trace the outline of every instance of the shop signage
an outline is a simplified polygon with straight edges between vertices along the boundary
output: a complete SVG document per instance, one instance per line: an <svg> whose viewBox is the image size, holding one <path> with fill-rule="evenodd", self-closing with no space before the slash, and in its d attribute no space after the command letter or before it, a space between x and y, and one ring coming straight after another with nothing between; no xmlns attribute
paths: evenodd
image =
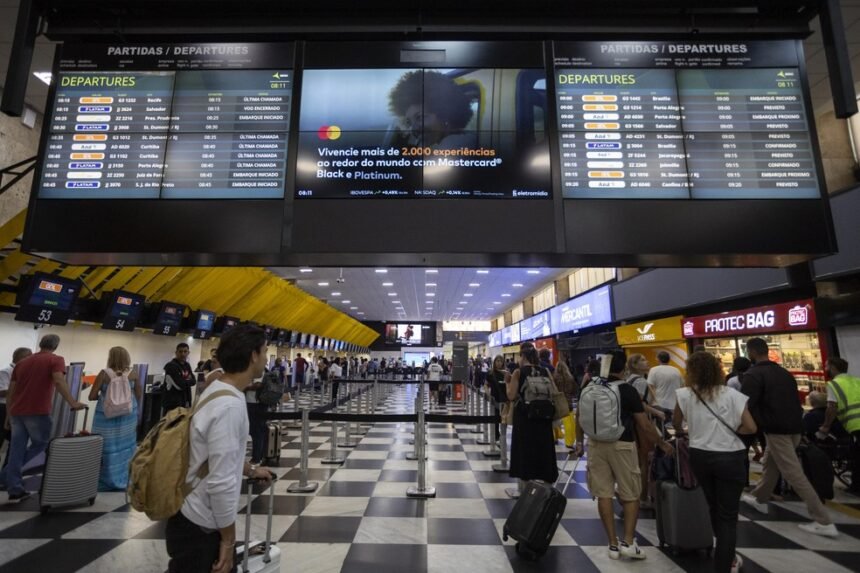
<svg viewBox="0 0 860 573"><path fill-rule="evenodd" d="M551 333L556 334L586 328L612 322L610 286L604 286L588 293L574 298L560 305L553 307L550 312Z"/></svg>
<svg viewBox="0 0 860 573"><path fill-rule="evenodd" d="M681 321L684 317L677 316L668 318L638 323L617 327L616 332L619 345L624 346L651 344L682 340Z"/></svg>
<svg viewBox="0 0 860 573"><path fill-rule="evenodd" d="M805 331L818 329L813 300L809 300L759 307L682 319L683 336L687 338L721 337L748 334L757 334L792 331Z"/></svg>

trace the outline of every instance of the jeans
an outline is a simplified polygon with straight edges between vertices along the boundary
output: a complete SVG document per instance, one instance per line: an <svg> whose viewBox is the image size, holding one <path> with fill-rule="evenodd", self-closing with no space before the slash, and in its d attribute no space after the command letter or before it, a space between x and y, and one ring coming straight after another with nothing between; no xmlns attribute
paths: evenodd
<svg viewBox="0 0 860 573"><path fill-rule="evenodd" d="M16 495L24 492L22 480L22 469L25 464L45 450L49 442L52 423L50 415L32 415L28 416L10 416L12 433L9 449L9 460L4 472L0 473L0 483L5 484L10 495Z"/></svg>
<svg viewBox="0 0 860 573"><path fill-rule="evenodd" d="M180 511L167 521L165 537L167 552L170 557L168 568L168 573L209 573L213 565L218 559L221 536L219 531L207 532L186 518ZM236 571L235 557L232 571Z"/></svg>
<svg viewBox="0 0 860 573"><path fill-rule="evenodd" d="M249 433L252 439L252 448L251 459L253 463L261 463L266 453L267 433L266 413L268 408L265 404L253 403L248 403L247 407L249 422Z"/></svg>
<svg viewBox="0 0 860 573"><path fill-rule="evenodd" d="M702 488L708 503L712 526L716 539L715 562L714 573L725 573L730 571L735 555L737 525L740 499L746 482L744 459L746 451L724 452L709 451L690 448L690 462L695 476Z"/></svg>

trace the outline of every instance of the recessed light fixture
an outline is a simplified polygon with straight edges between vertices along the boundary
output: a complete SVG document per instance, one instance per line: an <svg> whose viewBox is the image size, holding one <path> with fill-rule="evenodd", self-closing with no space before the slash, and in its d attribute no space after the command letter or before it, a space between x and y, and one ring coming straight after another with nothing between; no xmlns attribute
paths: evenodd
<svg viewBox="0 0 860 573"><path fill-rule="evenodd" d="M500 295L503 297L508 297L512 296L508 293L504 293Z"/></svg>
<svg viewBox="0 0 860 573"><path fill-rule="evenodd" d="M358 308L357 306L354 306L350 307L350 310L357 310Z"/></svg>
<svg viewBox="0 0 860 573"><path fill-rule="evenodd" d="M531 270L527 270L527 274L530 274L535 275L540 274L540 272L539 270L529 269Z"/></svg>
<svg viewBox="0 0 860 573"><path fill-rule="evenodd" d="M390 292L386 294L388 294L388 296L397 296L397 293L395 292Z"/></svg>
<svg viewBox="0 0 860 573"><path fill-rule="evenodd" d="M343 293L339 292L333 292L332 291L331 296L336 297L341 295Z"/></svg>
<svg viewBox="0 0 860 573"><path fill-rule="evenodd" d="M475 287L479 287L480 285L480 283L469 283L469 285L468 286L473 288Z"/></svg>
<svg viewBox="0 0 860 573"><path fill-rule="evenodd" d="M426 285L424 286L429 287L436 287L437 285L437 283L429 282L424 284Z"/></svg>
<svg viewBox="0 0 860 573"><path fill-rule="evenodd" d="M473 293L464 293L463 297L472 297L474 296Z"/></svg>
<svg viewBox="0 0 860 573"><path fill-rule="evenodd" d="M386 269L375 269L375 271L374 272L378 274L387 274L388 270Z"/></svg>
<svg viewBox="0 0 860 573"><path fill-rule="evenodd" d="M329 282L318 282L318 286L325 287L325 286L329 286Z"/></svg>
<svg viewBox="0 0 860 573"><path fill-rule="evenodd" d="M397 300L393 300L392 303L396 304L400 304L401 301Z"/></svg>
<svg viewBox="0 0 860 573"><path fill-rule="evenodd" d="M461 311L464 309L461 307L457 307L456 310Z"/></svg>
<svg viewBox="0 0 860 573"><path fill-rule="evenodd" d="M477 272L477 274L489 274L489 270L483 269L479 269L475 272Z"/></svg>
<svg viewBox="0 0 860 573"><path fill-rule="evenodd" d="M309 268L300 268L299 271L301 273L311 273L313 269Z"/></svg>
<svg viewBox="0 0 860 573"><path fill-rule="evenodd" d="M425 294L427 295L425 296L430 297L434 297L435 295L435 293L430 292Z"/></svg>
<svg viewBox="0 0 860 573"><path fill-rule="evenodd" d="M32 74L45 84L50 85L52 80L52 76L51 72L41 72L37 71Z"/></svg>
<svg viewBox="0 0 860 573"><path fill-rule="evenodd" d="M438 270L436 269L425 269L425 273L432 274L438 274Z"/></svg>
<svg viewBox="0 0 860 573"><path fill-rule="evenodd" d="M516 288L523 287L523 284L521 283L514 283L513 282L512 287Z"/></svg>
<svg viewBox="0 0 860 573"><path fill-rule="evenodd" d="M391 282L385 282L381 284L383 285L381 286L385 287L389 287L393 286L393 283Z"/></svg>
<svg viewBox="0 0 860 573"><path fill-rule="evenodd" d="M495 305L499 305L502 303L499 301L494 301L493 304Z"/></svg>
<svg viewBox="0 0 860 573"><path fill-rule="evenodd" d="M460 301L458 304L464 305L467 304L467 301Z"/></svg>
<svg viewBox="0 0 860 573"><path fill-rule="evenodd" d="M366 313L362 312L358 312L355 314L359 315L363 315Z"/></svg>

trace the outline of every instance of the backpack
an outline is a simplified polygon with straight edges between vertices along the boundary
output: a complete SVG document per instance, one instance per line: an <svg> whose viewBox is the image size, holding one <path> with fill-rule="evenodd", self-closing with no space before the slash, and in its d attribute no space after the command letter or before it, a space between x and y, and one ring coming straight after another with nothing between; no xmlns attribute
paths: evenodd
<svg viewBox="0 0 860 573"><path fill-rule="evenodd" d="M624 381L610 381L600 378L595 378L581 392L578 407L580 422L584 432L592 439L603 442L614 442L619 440L625 429L621 419L621 402L619 385Z"/></svg>
<svg viewBox="0 0 860 573"><path fill-rule="evenodd" d="M105 391L105 397L103 403L103 409L105 417L109 419L130 414L133 410L132 393L130 388L129 381L123 373L117 373L108 367L104 371L110 378Z"/></svg>
<svg viewBox="0 0 860 573"><path fill-rule="evenodd" d="M553 397L555 393L555 388L553 383L546 370L540 369L532 368L526 378L521 392L523 396L528 418L542 420L553 420L555 413L555 407L553 403Z"/></svg>
<svg viewBox="0 0 860 573"><path fill-rule="evenodd" d="M257 390L256 395L257 402L268 406L273 406L278 404L283 397L285 389L284 383L279 378L277 372L268 372L263 376L262 383L262 387Z"/></svg>
<svg viewBox="0 0 860 573"><path fill-rule="evenodd" d="M237 396L228 390L217 390L198 403L192 409L181 407L169 411L149 432L140 444L129 465L129 478L127 494L133 508L146 514L151 520L162 520L170 518L180 510L185 499L194 488L186 481L189 465L191 418L209 401L224 396ZM208 462L204 462L196 474L197 484L209 474Z"/></svg>

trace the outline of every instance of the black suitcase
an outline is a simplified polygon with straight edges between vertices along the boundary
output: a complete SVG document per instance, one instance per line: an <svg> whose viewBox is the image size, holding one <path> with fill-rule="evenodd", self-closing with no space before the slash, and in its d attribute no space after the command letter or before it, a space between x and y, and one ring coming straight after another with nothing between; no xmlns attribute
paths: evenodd
<svg viewBox="0 0 860 573"><path fill-rule="evenodd" d="M447 402L447 387L442 387L438 392L438 406L446 406Z"/></svg>
<svg viewBox="0 0 860 573"><path fill-rule="evenodd" d="M517 541L516 548L517 554L526 559L535 560L546 552L564 513L567 501L565 496L555 488L553 484L531 481L526 484L503 528L503 538L506 542L509 536Z"/></svg>

